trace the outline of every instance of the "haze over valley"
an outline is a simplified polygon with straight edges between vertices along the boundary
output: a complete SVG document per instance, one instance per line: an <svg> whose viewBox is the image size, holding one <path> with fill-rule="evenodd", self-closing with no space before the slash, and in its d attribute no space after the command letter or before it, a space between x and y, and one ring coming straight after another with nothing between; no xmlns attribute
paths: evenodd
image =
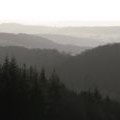
<svg viewBox="0 0 120 120"><path fill-rule="evenodd" d="M96 26L82 27L78 27L80 26L74 27L55 27L31 25L24 25L12 23L2 23L4 24L0 24L0 32L11 33L19 33L34 34L40 36L42 36L48 39L61 44L68 44L80 46L97 47L95 46L103 45L109 43L119 42L120 34L119 36L120 28L119 26L100 26L94 27Z"/></svg>

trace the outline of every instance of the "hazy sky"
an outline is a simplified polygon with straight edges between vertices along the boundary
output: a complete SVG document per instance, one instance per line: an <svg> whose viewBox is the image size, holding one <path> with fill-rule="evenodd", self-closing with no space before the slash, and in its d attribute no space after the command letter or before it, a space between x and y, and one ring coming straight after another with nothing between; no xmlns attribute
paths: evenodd
<svg viewBox="0 0 120 120"><path fill-rule="evenodd" d="M7 22L12 22L26 24L39 24L56 25L63 24L63 25L67 23L68 25L72 23L73 24L84 24L82 25L86 24L86 25L90 23L90 21L98 21L95 23L96 22L92 22L96 25L97 24L99 25L104 24L116 24L115 21L117 21L117 24L119 24L120 18L120 0L0 0L0 23ZM110 22L108 23L107 22L108 20ZM68 23L65 21L69 21ZM102 21L106 21L106 22L102 22ZM113 21L115 22L111 22L112 21Z"/></svg>

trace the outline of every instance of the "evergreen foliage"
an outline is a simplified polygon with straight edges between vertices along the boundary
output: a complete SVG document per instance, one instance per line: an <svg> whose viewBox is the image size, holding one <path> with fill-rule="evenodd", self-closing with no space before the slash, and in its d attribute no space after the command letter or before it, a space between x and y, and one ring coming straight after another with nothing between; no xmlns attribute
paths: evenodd
<svg viewBox="0 0 120 120"><path fill-rule="evenodd" d="M6 56L4 63L0 65L0 119L25 120L67 120L65 119L74 120L72 119L79 120L120 120L120 104L112 100L108 96L104 99L98 90L96 88L93 92L89 91L84 91L78 94L72 91L68 90L65 86L60 80L55 70L54 69L52 74L50 78L47 78L45 72L44 67L41 71L41 73L39 73L36 69L31 66L29 68L24 65L21 67L17 65L15 58L10 59Z"/></svg>

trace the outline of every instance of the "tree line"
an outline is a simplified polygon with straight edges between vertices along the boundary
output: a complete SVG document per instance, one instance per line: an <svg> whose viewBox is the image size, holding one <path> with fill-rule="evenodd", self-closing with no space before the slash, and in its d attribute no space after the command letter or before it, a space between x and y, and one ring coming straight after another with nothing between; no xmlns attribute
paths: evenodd
<svg viewBox="0 0 120 120"><path fill-rule="evenodd" d="M96 89L92 91L88 90L89 91L82 91L79 93L75 93L77 92L67 89L66 87L60 80L55 70L53 70L50 77L46 77L45 71L43 67L39 73L35 67L29 66L31 67L28 67L24 64L23 66L19 66L14 58L9 59L11 58L6 57L4 61L0 66L0 118L3 119L24 120L67 120L65 119L74 120L72 119L79 120L119 120L120 118L120 105L118 102L111 100L108 96L104 97L103 98L98 89Z"/></svg>

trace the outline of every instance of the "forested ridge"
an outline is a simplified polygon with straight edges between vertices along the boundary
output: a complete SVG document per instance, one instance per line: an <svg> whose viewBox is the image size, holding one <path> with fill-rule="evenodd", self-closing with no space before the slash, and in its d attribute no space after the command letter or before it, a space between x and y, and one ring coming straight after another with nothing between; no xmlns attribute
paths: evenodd
<svg viewBox="0 0 120 120"><path fill-rule="evenodd" d="M93 49L87 51L79 55L73 56L66 54L60 53L56 50L50 50L32 49L28 49L21 47L0 47L0 63L3 63L4 59L6 55L10 57L13 56L16 58L18 65L26 64L27 66L32 65L32 66L36 66L36 69L40 71L42 66L44 66L46 72L46 76L50 76L52 70L55 68L60 79L69 89L80 91L82 90L86 90L90 88L92 89L95 87L99 88L100 92L105 95L108 95L117 100L120 100L120 95L119 97L120 91L120 86L119 88L120 80L120 73L119 75L120 67L120 45L119 43L117 44L113 44L97 47Z"/></svg>
<svg viewBox="0 0 120 120"><path fill-rule="evenodd" d="M0 119L25 120L67 120L65 119L74 120L72 119L79 120L119 120L120 118L120 104L111 99L109 96L102 96L97 88L93 89L95 90L82 91L79 93L77 93L66 88L66 87L60 80L58 75L57 74L56 70L54 70L49 78L47 77L46 76L44 68L42 68L40 73L38 72L36 68L31 66L27 68L25 64L23 66L19 66L14 58L9 59L11 58L6 57L4 61L0 66Z"/></svg>

